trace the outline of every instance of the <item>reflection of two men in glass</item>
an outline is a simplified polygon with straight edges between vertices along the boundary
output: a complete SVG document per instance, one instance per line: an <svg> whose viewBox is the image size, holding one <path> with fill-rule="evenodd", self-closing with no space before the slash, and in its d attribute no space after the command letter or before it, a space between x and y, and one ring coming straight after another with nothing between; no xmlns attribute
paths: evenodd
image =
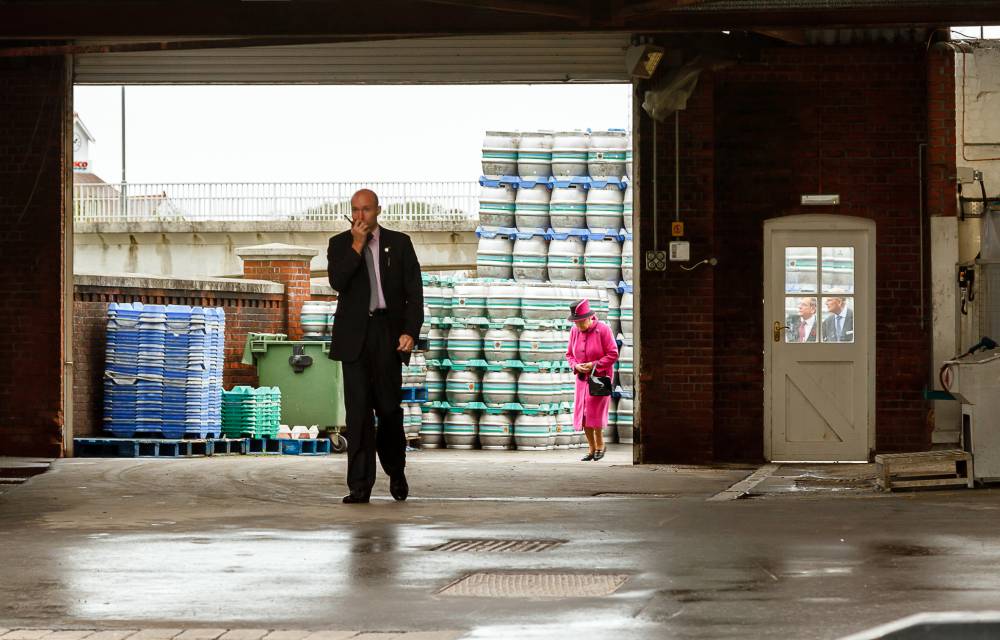
<svg viewBox="0 0 1000 640"><path fill-rule="evenodd" d="M822 323L817 323L817 299L812 297L799 298L797 306L797 314L790 316L786 322L787 328L786 343L815 343L820 336L823 342L853 342L854 335L853 322L853 311L849 307L846 297L831 296L823 298L826 309Z"/></svg>

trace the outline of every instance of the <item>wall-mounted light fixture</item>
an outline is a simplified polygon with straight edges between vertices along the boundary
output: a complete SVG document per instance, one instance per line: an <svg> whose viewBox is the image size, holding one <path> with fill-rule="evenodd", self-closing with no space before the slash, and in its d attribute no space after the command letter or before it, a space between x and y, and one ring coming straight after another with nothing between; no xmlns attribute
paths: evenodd
<svg viewBox="0 0 1000 640"><path fill-rule="evenodd" d="M631 46L627 49L625 55L626 69L631 77L646 79L651 78L662 59L666 50L662 47L650 44L640 44Z"/></svg>
<svg viewBox="0 0 1000 640"><path fill-rule="evenodd" d="M802 205L811 206L832 206L841 204L839 194L803 194L800 201Z"/></svg>

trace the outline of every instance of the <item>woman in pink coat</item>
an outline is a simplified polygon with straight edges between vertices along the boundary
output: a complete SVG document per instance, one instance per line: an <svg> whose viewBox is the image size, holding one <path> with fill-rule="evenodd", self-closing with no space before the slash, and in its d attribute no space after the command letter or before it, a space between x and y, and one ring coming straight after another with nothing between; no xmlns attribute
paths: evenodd
<svg viewBox="0 0 1000 640"><path fill-rule="evenodd" d="M584 299L572 304L569 319L576 324L571 330L566 355L567 360L577 377L574 404L574 429L583 429L589 445L589 453L582 461L599 460L604 457L603 429L607 424L611 396L590 396L588 380L591 374L599 376L613 376L613 366L619 356L616 342L609 327L598 320L595 313L591 311L588 300Z"/></svg>

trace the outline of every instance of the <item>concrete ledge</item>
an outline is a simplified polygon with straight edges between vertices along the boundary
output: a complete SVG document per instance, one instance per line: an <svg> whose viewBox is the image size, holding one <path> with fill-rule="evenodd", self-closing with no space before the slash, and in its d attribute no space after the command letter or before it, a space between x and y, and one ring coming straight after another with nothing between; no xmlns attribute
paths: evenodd
<svg viewBox="0 0 1000 640"><path fill-rule="evenodd" d="M74 233L112 234L117 233L225 233L242 232L265 233L289 233L324 232L333 235L349 229L348 223L344 220L320 221L298 221L277 220L273 221L157 221L131 222L74 222ZM389 218L381 221L387 228L404 232L435 231L448 231L463 232L474 231L478 221L472 220L459 221L437 220L414 222L393 221Z"/></svg>
<svg viewBox="0 0 1000 640"><path fill-rule="evenodd" d="M249 259L282 261L287 260L299 260L308 262L319 253L318 249L282 243L270 243L261 245L249 246L236 249L236 255L245 261Z"/></svg>
<svg viewBox="0 0 1000 640"><path fill-rule="evenodd" d="M91 274L74 274L74 287L175 290L194 291L221 291L235 293L284 295L284 286L278 283L262 280L215 278L185 279L145 274L126 273L113 275Z"/></svg>

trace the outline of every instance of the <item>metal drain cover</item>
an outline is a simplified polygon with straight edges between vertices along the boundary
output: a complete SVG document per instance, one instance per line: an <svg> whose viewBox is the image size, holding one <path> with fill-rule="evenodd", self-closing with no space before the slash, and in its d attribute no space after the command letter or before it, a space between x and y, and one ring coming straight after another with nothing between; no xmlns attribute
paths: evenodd
<svg viewBox="0 0 1000 640"><path fill-rule="evenodd" d="M430 550L435 551L466 552L505 552L516 553L545 551L565 543L565 540L545 539L522 540L506 539L460 539L449 541Z"/></svg>
<svg viewBox="0 0 1000 640"><path fill-rule="evenodd" d="M503 573L477 572L465 576L439 591L440 595L474 597L509 598L566 598L607 596L619 589L628 580L628 574L556 573L547 572Z"/></svg>

